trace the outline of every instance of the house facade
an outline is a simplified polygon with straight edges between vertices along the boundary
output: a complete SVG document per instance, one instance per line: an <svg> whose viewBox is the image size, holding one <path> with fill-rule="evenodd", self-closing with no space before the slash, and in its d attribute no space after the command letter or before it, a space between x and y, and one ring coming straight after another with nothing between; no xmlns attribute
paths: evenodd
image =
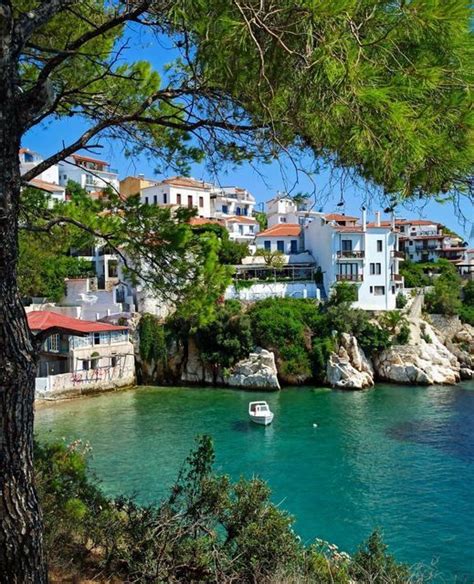
<svg viewBox="0 0 474 584"><path fill-rule="evenodd" d="M149 205L187 208L196 210L198 217L212 217L211 204L211 195L212 185L192 178L182 177L177 176L163 180L157 184L142 189L140 194L141 202Z"/></svg>
<svg viewBox="0 0 474 584"><path fill-rule="evenodd" d="M52 165L29 182L29 185L45 192L52 202L65 200L65 188L59 184L59 172L58 165ZM45 159L39 154L26 148L21 148L19 152L20 166L20 170L21 176L34 168Z"/></svg>
<svg viewBox="0 0 474 584"><path fill-rule="evenodd" d="M36 399L52 399L70 394L79 394L91 391L105 390L134 385L135 378L134 348L129 339L129 331L127 327L105 323L82 320L47 311L34 311L27 314L28 323L33 334L49 333L41 348L36 379Z"/></svg>
<svg viewBox="0 0 474 584"><path fill-rule="evenodd" d="M266 202L268 225L269 228L280 224L298 224L302 226L307 225L316 218L321 216L322 213L311 210L309 203L305 202L301 203L297 203L290 197L282 196L278 196Z"/></svg>
<svg viewBox="0 0 474 584"><path fill-rule="evenodd" d="M313 256L322 273L325 291L329 295L332 287L339 282L348 282L356 288L357 298L353 306L367 310L393 310L396 306L396 298L403 286L403 279L399 272L399 266L404 257L398 250L398 233L394 228L381 225L379 213L374 224L368 225L364 213L361 224L342 225L328 216L312 222L305 229L305 247Z"/></svg>
<svg viewBox="0 0 474 584"><path fill-rule="evenodd" d="M304 251L303 227L297 223L283 223L272 225L267 229L257 234L256 239L256 246L257 250L262 249L269 251L277 251L286 255L295 254Z"/></svg>
<svg viewBox="0 0 474 584"><path fill-rule="evenodd" d="M235 216L252 217L256 201L254 196L250 192L245 189L237 187L227 187L219 188L215 187L211 193L212 212L212 216L217 218L221 217L225 218Z"/></svg>
<svg viewBox="0 0 474 584"><path fill-rule="evenodd" d="M153 186L159 184L158 180L151 179L147 179L144 175L140 175L136 176L129 176L124 179L120 180L119 187L119 191L122 198L127 198L133 195L137 195L141 193L142 189Z"/></svg>
<svg viewBox="0 0 474 584"><path fill-rule="evenodd" d="M463 241L457 236L445 233L445 227L441 224L430 220L410 219L396 219L393 224L400 234L399 241L399 249L405 253L407 259L414 262L432 262L441 259L445 259L456 262L462 259L466 248L463 244ZM382 225L387 226L393 222L383 220Z"/></svg>
<svg viewBox="0 0 474 584"><path fill-rule="evenodd" d="M111 168L109 163L105 161L87 156L78 154L74 154L64 160L58 163L59 175L59 185L66 186L69 180L73 181L77 183L92 196L100 196L103 190L110 187L118 194L120 186L117 171Z"/></svg>

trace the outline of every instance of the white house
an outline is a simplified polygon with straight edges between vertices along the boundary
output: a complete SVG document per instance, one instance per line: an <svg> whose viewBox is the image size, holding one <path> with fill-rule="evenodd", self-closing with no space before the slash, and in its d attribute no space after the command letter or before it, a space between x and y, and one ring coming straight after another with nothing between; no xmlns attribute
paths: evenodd
<svg viewBox="0 0 474 584"><path fill-rule="evenodd" d="M141 198L141 202L145 204L163 206L191 208L196 208L198 217L212 217L211 204L211 191L213 187L211 184L191 178L175 176L164 180L155 185L144 188L140 191Z"/></svg>
<svg viewBox="0 0 474 584"><path fill-rule="evenodd" d="M243 243L254 244L255 238L259 231L259 223L251 217L243 216L233 216L223 219L225 225L229 233L229 238L233 241Z"/></svg>
<svg viewBox="0 0 474 584"><path fill-rule="evenodd" d="M446 234L442 224L430 220L412 219L396 219L394 223L395 228L399 231L399 249L405 252L407 258L414 262L431 262L442 258L457 262L462 259L465 249L460 238L453 235ZM383 226L391 225L392 221L381 221Z"/></svg>
<svg viewBox="0 0 474 584"><path fill-rule="evenodd" d="M30 186L34 187L45 192L52 201L65 201L65 188L59 184L59 171L57 165L52 165L29 182ZM26 148L19 149L20 171L22 175L36 167L40 163L45 159L39 154Z"/></svg>
<svg viewBox="0 0 474 584"><path fill-rule="evenodd" d="M307 225L316 218L321 217L322 213L311 210L309 203L296 203L291 197L283 196L278 196L266 202L267 211L268 227L280 224L292 224Z"/></svg>
<svg viewBox="0 0 474 584"><path fill-rule="evenodd" d="M133 385L135 380L134 348L129 339L128 327L105 323L85 321L49 311L34 311L27 314L28 324L34 334L49 333L41 348L36 381L36 398L51 399L73 393L82 393L94 390L104 390Z"/></svg>
<svg viewBox="0 0 474 584"><path fill-rule="evenodd" d="M393 226L382 226L379 213L374 224L367 225L364 211L362 224L341 225L334 220L327 220L327 216L314 221L305 227L305 247L312 254L321 270L325 289L327 294L337 282L348 282L355 286L357 293L357 300L353 306L368 310L393 310L396 306L396 296L403 287L403 279L399 273L399 264L404 258L404 254L398 251L398 234Z"/></svg>
<svg viewBox="0 0 474 584"><path fill-rule="evenodd" d="M256 245L257 249L264 249L270 251L278 251L284 254L296 254L304 250L303 231L303 227L297 223L285 223L283 224L276 224L261 232L256 235Z"/></svg>
<svg viewBox="0 0 474 584"><path fill-rule="evenodd" d="M111 168L109 163L105 161L87 156L78 154L73 154L64 161L59 162L59 185L66 186L69 180L76 182L84 189L93 196L100 196L103 190L109 187L118 193L120 187L117 170Z"/></svg>
<svg viewBox="0 0 474 584"><path fill-rule="evenodd" d="M221 188L215 187L211 193L212 213L212 217L222 217L237 216L252 217L255 204L255 198L250 192L245 189L237 187L225 187Z"/></svg>

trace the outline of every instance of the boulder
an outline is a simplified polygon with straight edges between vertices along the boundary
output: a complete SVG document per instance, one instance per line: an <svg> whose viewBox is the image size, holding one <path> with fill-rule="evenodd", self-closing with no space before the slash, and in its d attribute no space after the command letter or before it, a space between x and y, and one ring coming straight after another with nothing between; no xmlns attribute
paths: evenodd
<svg viewBox="0 0 474 584"><path fill-rule="evenodd" d="M333 387L348 389L363 389L373 386L374 382L374 374L372 366L362 350L359 346L356 338L344 332L340 337L336 351L332 353L329 358L326 370L326 378L328 383Z"/></svg>
<svg viewBox="0 0 474 584"><path fill-rule="evenodd" d="M460 372L460 376L462 380L470 380L474 379L474 370L469 368L463 367L461 367Z"/></svg>
<svg viewBox="0 0 474 584"><path fill-rule="evenodd" d="M455 355L448 350L439 339L434 329L428 323L422 322L422 334L416 336L416 342L412 344L394 346L382 352L374 357L374 366L377 377L382 380L404 384L421 384L425 385L440 384L456 384L460 379L460 365Z"/></svg>
<svg viewBox="0 0 474 584"><path fill-rule="evenodd" d="M240 361L233 367L230 373L225 379L225 384L230 386L249 389L272 390L280 390L274 354L266 349L258 348L246 358Z"/></svg>

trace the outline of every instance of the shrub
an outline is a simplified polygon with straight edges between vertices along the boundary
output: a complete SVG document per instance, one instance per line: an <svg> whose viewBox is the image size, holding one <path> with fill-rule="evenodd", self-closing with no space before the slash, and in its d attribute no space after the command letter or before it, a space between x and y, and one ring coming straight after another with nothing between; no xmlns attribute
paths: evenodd
<svg viewBox="0 0 474 584"><path fill-rule="evenodd" d="M464 305L473 307L474 305L474 281L472 280L466 284L462 290L463 302Z"/></svg>
<svg viewBox="0 0 474 584"><path fill-rule="evenodd" d="M353 302L357 300L357 287L347 282L340 282L333 286L328 303L331 306L339 306L346 303L349 305Z"/></svg>
<svg viewBox="0 0 474 584"><path fill-rule="evenodd" d="M461 321L465 323L469 324L474 327L474 306L464 305L460 308L459 314Z"/></svg>
<svg viewBox="0 0 474 584"><path fill-rule="evenodd" d="M156 362L165 360L167 355L167 351L165 331L164 325L154 316L150 314L144 314L140 320L138 330L139 330L140 348L140 355L143 360L147 362L155 361Z"/></svg>
<svg viewBox="0 0 474 584"><path fill-rule="evenodd" d="M213 474L214 452L210 437L201 437L180 473L168 499L159 505L139 506L133 500L122 498L115 500L104 497L93 480L87 474L87 448L77 442L69 446L62 443L35 446L36 484L44 512L46 552L50 566L93 580L137 582L199 582L203 584L238 582L244 584L262 583L303 582L318 584L347 584L351 581L381 583L404 583L412 581L408 567L398 564L389 554L378 533L374 533L352 558L334 546L318 540L316 544L306 549L292 529L293 518L270 501L269 487L259 478L232 483L227 476Z"/></svg>
<svg viewBox="0 0 474 584"><path fill-rule="evenodd" d="M445 274L438 277L435 281L433 290L425 295L425 308L430 313L449 315L455 315L459 313L461 307L460 292L460 281L456 274Z"/></svg>
<svg viewBox="0 0 474 584"><path fill-rule="evenodd" d="M404 309L408 302L406 295L400 292L397 296L396 299L396 308L398 309Z"/></svg>
<svg viewBox="0 0 474 584"><path fill-rule="evenodd" d="M402 345L408 344L408 343L410 339L410 328L408 324L409 323L403 323L399 330L398 334L396 336L396 343Z"/></svg>
<svg viewBox="0 0 474 584"><path fill-rule="evenodd" d="M226 369L248 354L253 349L253 341L249 316L242 313L240 303L236 301L227 301L216 309L215 320L197 329L194 335L195 340L203 361L216 368L220 366Z"/></svg>

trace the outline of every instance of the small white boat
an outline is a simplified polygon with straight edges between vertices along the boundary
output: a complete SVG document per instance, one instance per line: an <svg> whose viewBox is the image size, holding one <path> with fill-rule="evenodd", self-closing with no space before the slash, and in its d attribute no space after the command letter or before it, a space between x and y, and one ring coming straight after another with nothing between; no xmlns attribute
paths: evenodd
<svg viewBox="0 0 474 584"><path fill-rule="evenodd" d="M257 402L250 402L248 410L249 416L251 421L257 424L264 425L269 425L273 421L274 415L270 410L267 402L263 401L259 401Z"/></svg>

